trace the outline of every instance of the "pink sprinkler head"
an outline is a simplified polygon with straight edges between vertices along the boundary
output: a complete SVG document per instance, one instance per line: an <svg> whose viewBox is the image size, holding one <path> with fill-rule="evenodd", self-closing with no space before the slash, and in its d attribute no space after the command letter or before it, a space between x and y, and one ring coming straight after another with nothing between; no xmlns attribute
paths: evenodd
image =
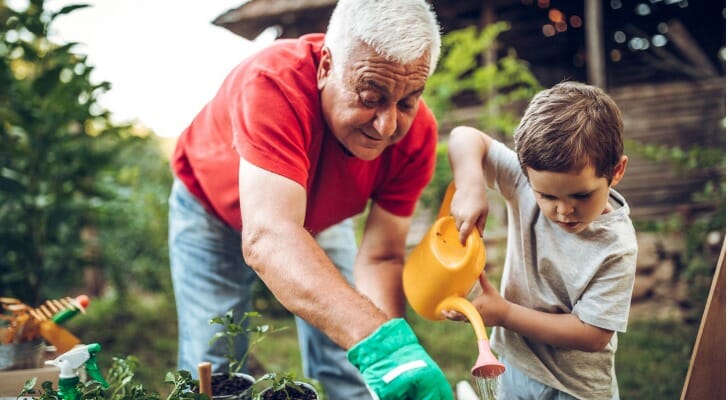
<svg viewBox="0 0 728 400"><path fill-rule="evenodd" d="M478 340L479 355L474 366L471 370L472 375L476 377L487 378L494 378L500 376L505 370L505 366L501 363L498 360L493 354L489 345L488 339Z"/></svg>

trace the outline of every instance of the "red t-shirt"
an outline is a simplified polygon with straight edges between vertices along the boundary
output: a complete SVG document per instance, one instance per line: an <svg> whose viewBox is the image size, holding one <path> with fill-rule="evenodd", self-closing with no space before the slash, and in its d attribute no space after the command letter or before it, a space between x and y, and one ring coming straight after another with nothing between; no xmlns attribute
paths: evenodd
<svg viewBox="0 0 728 400"><path fill-rule="evenodd" d="M242 62L230 73L213 99L205 106L179 138L172 160L172 167L176 175L207 209L239 231L242 226L239 204L238 173L240 157L257 166L293 180L305 188L308 196L304 226L314 234L364 210L370 198L393 215L408 216L412 214L421 191L430 180L434 171L437 128L435 118L422 101L419 105L418 112L408 133L400 142L387 148L378 159L367 161L347 155L324 122L316 79L316 73L324 38L323 34L310 34L297 39L283 39Z"/></svg>

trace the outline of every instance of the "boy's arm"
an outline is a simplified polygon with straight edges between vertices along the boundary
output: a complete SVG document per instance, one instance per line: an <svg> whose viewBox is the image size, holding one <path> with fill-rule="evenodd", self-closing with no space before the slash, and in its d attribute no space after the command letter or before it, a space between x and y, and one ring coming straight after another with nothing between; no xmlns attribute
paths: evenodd
<svg viewBox="0 0 728 400"><path fill-rule="evenodd" d="M534 310L508 301L500 296L496 288L488 282L486 277L483 273L479 279L484 293L472 301L488 326L501 326L506 329L516 332L533 340L548 344L553 346L590 352L600 351L608 344L614 332L593 326L583 322L574 314L564 314L550 313Z"/></svg>
<svg viewBox="0 0 728 400"><path fill-rule="evenodd" d="M456 226L459 231L461 243L464 243L471 230L475 226L482 235L488 212L488 205L485 187L485 178L483 170L485 163L485 159L492 143L493 139L486 134L474 128L462 126L452 129L448 142L448 155L453 174L456 190L451 203L451 213L456 221Z"/></svg>

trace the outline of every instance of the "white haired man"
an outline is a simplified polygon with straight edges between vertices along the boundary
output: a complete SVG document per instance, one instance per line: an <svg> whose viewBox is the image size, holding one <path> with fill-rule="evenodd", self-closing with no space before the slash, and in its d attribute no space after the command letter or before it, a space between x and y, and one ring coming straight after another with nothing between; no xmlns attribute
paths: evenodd
<svg viewBox="0 0 728 400"><path fill-rule="evenodd" d="M452 399L452 390L439 367L424 350L403 317L405 309L401 278L406 236L416 201L434 172L437 121L421 99L427 78L434 70L440 51L440 29L430 5L424 0L379 1L365 0L340 0L334 10L326 34L313 34L279 41L243 61L228 75L215 97L199 113L180 137L172 161L175 179L170 199L170 259L179 323L179 368L194 371L201 360L212 361L216 372L226 369L225 350L208 344L218 327L207 322L233 308L237 316L251 308L251 285L257 275L288 310L296 315L305 375L321 382L330 399ZM361 243L357 247L350 218L363 211L370 205ZM240 341L239 354L244 353L248 342Z"/></svg>

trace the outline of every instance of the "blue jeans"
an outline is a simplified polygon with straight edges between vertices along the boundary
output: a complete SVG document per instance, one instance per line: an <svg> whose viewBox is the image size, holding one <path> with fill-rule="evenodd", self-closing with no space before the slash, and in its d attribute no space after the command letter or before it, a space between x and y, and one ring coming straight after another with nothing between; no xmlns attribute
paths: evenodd
<svg viewBox="0 0 728 400"><path fill-rule="evenodd" d="M577 398L537 381L526 375L517 368L507 362L505 358L501 356L500 361L505 365L505 371L499 378L499 382L497 396L498 399L520 400L578 400ZM612 400L619 400L619 394L618 392L613 395Z"/></svg>
<svg viewBox="0 0 728 400"><path fill-rule="evenodd" d="M209 320L233 309L236 319L245 312L252 310L252 285L258 277L242 258L240 233L207 212L181 181L175 179L169 200L169 245L171 269L178 319L178 368L186 370L197 376L197 364L202 361L212 362L214 372L227 371L226 349L223 339L210 346L209 341L221 329L220 325L209 325ZM297 330L305 377L320 381L329 399L372 399L358 371L346 358L346 352L322 333L296 316ZM351 220L346 220L317 235L316 240L349 282L353 284L353 264L357 249ZM236 343L237 358L241 359L248 346L247 338L238 337Z"/></svg>

